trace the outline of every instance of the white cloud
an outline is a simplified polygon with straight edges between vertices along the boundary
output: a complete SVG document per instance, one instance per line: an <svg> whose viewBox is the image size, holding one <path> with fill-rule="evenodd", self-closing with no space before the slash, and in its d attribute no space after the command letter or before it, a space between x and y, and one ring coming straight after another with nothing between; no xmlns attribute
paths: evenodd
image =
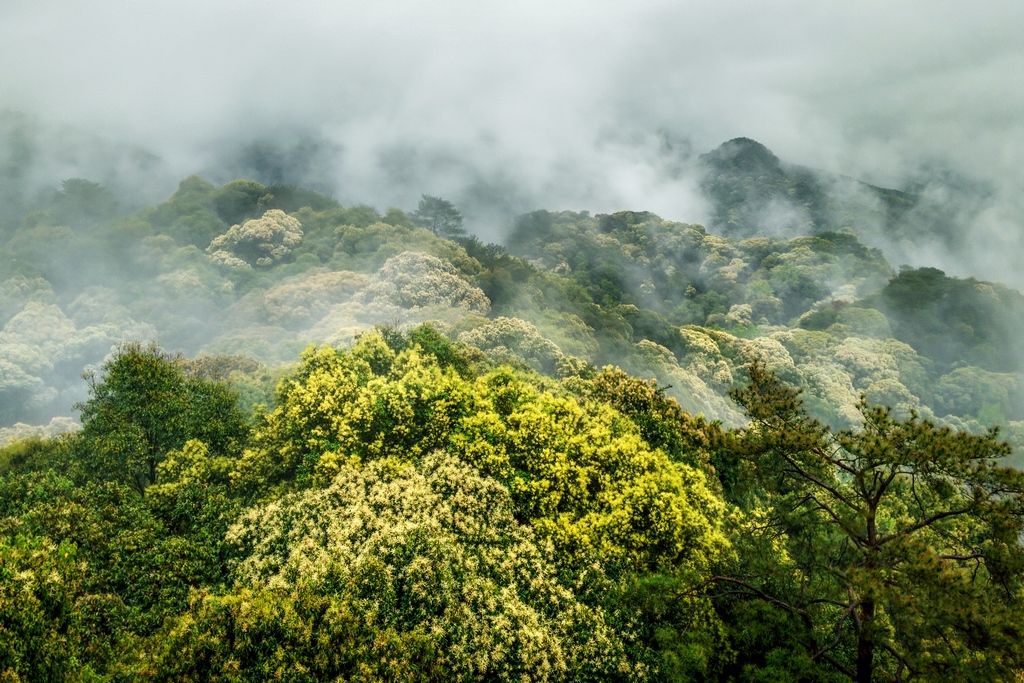
<svg viewBox="0 0 1024 683"><path fill-rule="evenodd" d="M897 186L927 163L990 181L1000 196L1010 197L1024 182L1024 91L1018 85L1024 69L1024 5L1014 1L973 4L939 1L823 3L808 0L657 2L361 2L58 0L9 0L0 7L0 104L153 149L180 175L212 167L231 144L298 131L333 142L342 153L316 168L343 201L412 207L422 191L460 198L483 220L529 208L651 209L677 220L700 220L704 211L691 186L680 182L658 136L663 132L699 153L741 134L761 141L784 159ZM1005 207L985 219L1016 239L1020 215Z"/></svg>

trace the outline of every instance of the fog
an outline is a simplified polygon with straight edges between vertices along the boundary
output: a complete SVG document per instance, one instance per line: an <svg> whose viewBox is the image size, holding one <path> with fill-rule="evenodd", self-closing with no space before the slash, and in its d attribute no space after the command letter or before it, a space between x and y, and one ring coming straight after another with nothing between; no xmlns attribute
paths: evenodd
<svg viewBox="0 0 1024 683"><path fill-rule="evenodd" d="M814 2L565 3L363 2L184 2L7 0L0 8L0 106L153 153L162 163L148 167L156 197L173 190L174 179L197 171L220 181L247 171L328 189L344 202L410 208L422 192L450 196L462 205L478 233L496 239L508 214L529 209L647 209L676 220L703 220L705 208L686 169L693 156L741 134L766 144L782 159L892 187L928 183L938 170L986 182L998 198L972 219L983 237L1008 247L1018 240L1024 145L1023 92L1017 85L1024 61L1019 29L1024 20L1021 3L875 2L824 6Z"/></svg>
<svg viewBox="0 0 1024 683"><path fill-rule="evenodd" d="M950 2L827 4L795 1L781 2L489 3L213 1L200 2L4 0L0 12L0 230L19 236L7 245L15 258L53 251L52 281L12 278L0 288L2 422L66 415L87 390L78 377L84 363L94 366L123 339L155 339L188 353L244 353L272 364L293 358L308 341L337 340L375 322L415 322L403 305L376 297L382 263L333 261L334 276L300 267L237 300L223 294L234 285L198 250L176 251L171 239L144 242L127 262L122 254L71 254L60 251L76 231L43 224L25 214L52 203L63 179L83 177L112 189L122 213L165 200L190 173L219 185L241 176L269 184L295 184L333 195L342 203L413 209L424 192L452 200L466 216L465 228L486 240L504 241L517 214L534 210L651 211L669 220L718 226L699 157L734 137L757 139L794 173L817 168L827 197L857 208L855 232L898 264L926 265L1024 288L1024 273L1018 266L1024 210L1024 91L1017 85L1024 70L1024 4L991 2L979 9ZM814 222L817 209L794 204L778 193L744 210L746 234L789 236ZM924 198L906 216L910 231L892 234L880 196L854 179ZM127 289L117 280L129 262L157 277Z"/></svg>

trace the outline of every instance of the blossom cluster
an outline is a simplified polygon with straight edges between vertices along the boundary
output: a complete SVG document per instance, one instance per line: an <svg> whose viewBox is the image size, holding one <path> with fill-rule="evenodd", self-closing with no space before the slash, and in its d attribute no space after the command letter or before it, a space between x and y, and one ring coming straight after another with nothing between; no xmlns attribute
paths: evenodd
<svg viewBox="0 0 1024 683"><path fill-rule="evenodd" d="M255 266L268 267L281 260L302 240L303 234L302 227L298 220L277 209L273 209L264 213L261 218L249 220L242 224L236 224L225 233L215 238L206 250L214 261L231 268L243 268Z"/></svg>

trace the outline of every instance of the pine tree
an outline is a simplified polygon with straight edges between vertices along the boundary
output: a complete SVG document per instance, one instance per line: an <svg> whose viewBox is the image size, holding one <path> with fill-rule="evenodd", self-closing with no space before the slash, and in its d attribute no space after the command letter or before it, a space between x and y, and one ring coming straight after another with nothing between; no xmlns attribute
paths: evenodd
<svg viewBox="0 0 1024 683"><path fill-rule="evenodd" d="M1011 452L993 430L981 435L955 431L918 418L897 419L888 409L861 403L862 427L834 432L805 413L798 392L785 385L761 364L750 366L750 384L731 394L747 411L751 423L721 455L718 463L731 498L745 508L748 521L735 541L742 563L731 576L717 576L708 583L711 593L738 624L757 613L762 625L773 620L777 630L764 660L784 661L814 679L842 674L859 683L869 683L884 673L885 680L1011 680L1022 665L1021 628L1024 557L1020 541L1024 526L1024 474L998 463ZM793 633L788 643L778 640L781 632Z"/></svg>
<svg viewBox="0 0 1024 683"><path fill-rule="evenodd" d="M411 214L412 219L419 225L428 229L440 237L450 238L465 235L467 231L462 227L463 219L461 214L451 202L439 197L423 194L415 212Z"/></svg>

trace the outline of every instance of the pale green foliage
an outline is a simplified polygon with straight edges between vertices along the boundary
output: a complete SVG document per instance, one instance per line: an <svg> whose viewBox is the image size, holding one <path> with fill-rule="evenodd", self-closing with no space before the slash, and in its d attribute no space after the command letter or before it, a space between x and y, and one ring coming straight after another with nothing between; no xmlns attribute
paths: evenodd
<svg viewBox="0 0 1024 683"><path fill-rule="evenodd" d="M361 296L362 301L388 303L405 308L443 307L448 308L460 308L473 313L486 314L490 307L490 302L481 290L471 285L459 275L459 271L450 263L430 254L408 251L388 259L378 271L374 281Z"/></svg>
<svg viewBox="0 0 1024 683"><path fill-rule="evenodd" d="M732 385L733 377L729 365L710 332L701 328L687 326L680 329L685 345L685 351L679 355L679 365L698 375L702 380L719 389L727 389Z"/></svg>
<svg viewBox="0 0 1024 683"><path fill-rule="evenodd" d="M570 313L561 313L551 310L531 312L530 322L537 326L538 333L555 344L562 353L583 358L596 358L600 351L600 346L595 336L595 330L577 315Z"/></svg>
<svg viewBox="0 0 1024 683"><path fill-rule="evenodd" d="M554 343L540 335L536 327L528 322L517 318L499 317L491 322L461 334L459 338L462 342L481 349L498 362L519 362L524 363L537 370L553 372L555 363L562 356L562 352Z"/></svg>
<svg viewBox="0 0 1024 683"><path fill-rule="evenodd" d="M266 417L239 463L235 477L253 491L297 478L300 486L328 482L349 463L391 458L415 461L434 450L446 448L510 487L518 519L529 521L542 536L554 542L561 553L581 566L595 560L605 565L638 568L702 567L720 551L723 541L717 526L723 510L698 468L671 461L663 451L650 449L634 423L604 403L557 396L538 390L505 368L471 382L440 366L416 345L396 354L375 334L366 334L348 354L325 348L307 350L298 373L280 383L278 407Z"/></svg>
<svg viewBox="0 0 1024 683"><path fill-rule="evenodd" d="M155 281L170 297L179 297L197 294L212 294L207 289L202 276L196 268L184 268L157 276Z"/></svg>
<svg viewBox="0 0 1024 683"><path fill-rule="evenodd" d="M363 228L347 225L338 226L335 231L337 242L332 260L337 267L360 271L376 270L389 258L405 252L421 252L428 253L452 264L461 272L472 275L480 269L480 264L468 256L465 250L454 242L437 237L427 230L409 225L394 225L383 222L377 222Z"/></svg>
<svg viewBox="0 0 1024 683"><path fill-rule="evenodd" d="M999 414L1019 393L1024 385L1024 378L1019 374L989 372L974 366L956 368L940 378L935 387L935 409L941 414L951 414L969 416L977 416L989 405L991 410L988 422L1004 423L1006 419Z"/></svg>
<svg viewBox="0 0 1024 683"><path fill-rule="evenodd" d="M752 324L751 318L753 311L751 304L735 304L730 308L729 312L725 315L724 320L725 324L729 327L744 326L748 326Z"/></svg>
<svg viewBox="0 0 1024 683"><path fill-rule="evenodd" d="M464 252L458 254L456 244L445 242L449 246L443 259L426 253L404 251L386 260L375 273L367 274L345 270L308 269L266 288L255 288L228 308L224 314L223 333L201 349L206 354L245 354L269 364L284 364L292 361L299 352L311 343L347 346L367 328L398 320L408 324L436 321L445 324L454 324L473 312L487 312L490 304L483 292L465 279L460 268L471 266ZM400 228L379 224L382 236L399 237L409 231L436 241L430 234L417 228ZM365 267L372 264L353 262L352 266ZM451 259L462 264L457 270Z"/></svg>
<svg viewBox="0 0 1024 683"><path fill-rule="evenodd" d="M44 278L38 277L30 278L23 276L17 276L0 282L0 323L4 323L23 309L29 301L37 301L43 303L52 303L56 297L51 286Z"/></svg>
<svg viewBox="0 0 1024 683"><path fill-rule="evenodd" d="M667 384L686 386L686 391L672 394L687 408L695 412L706 406L711 408L709 415L733 424L740 422L733 411L723 411L715 406L717 394L729 390L742 375L742 366L754 361L762 362L776 374L807 392L806 399L813 414L833 424L847 427L861 422L858 407L861 394L865 394L873 401L892 406L898 414L904 416L915 410L929 418L933 415L920 397L927 388L923 359L908 345L892 339L885 340L862 336L835 337L829 331L787 330L768 330L769 334L751 339L741 339L725 332L685 325L681 330L684 345L677 355L680 368L697 377L716 392L715 396L707 397L679 372L659 378ZM663 368L674 365L672 354L664 348L659 359ZM646 346L648 359L657 356Z"/></svg>
<svg viewBox="0 0 1024 683"><path fill-rule="evenodd" d="M303 478L316 473L320 479L328 478L349 458L372 459L390 456L418 457L442 445L465 409L465 384L453 372L424 361L421 351L415 346L396 356L375 333L364 335L348 355L327 347L305 351L302 367L296 376L283 380L279 388L279 404L253 438L254 446L244 453L237 477L253 485L272 483L298 471Z"/></svg>
<svg viewBox="0 0 1024 683"><path fill-rule="evenodd" d="M255 322L292 329L300 329L322 318L336 305L349 301L353 295L368 284L369 278L365 275L347 271L327 271L315 268L284 280L264 290L253 290L241 298L226 311L225 315L233 328L240 328Z"/></svg>
<svg viewBox="0 0 1024 683"><path fill-rule="evenodd" d="M638 354L646 363L646 367L655 374L660 383L671 388L667 392L678 401L684 409L695 414L702 414L711 419L721 420L727 424L740 424L741 415L734 405L722 396L713 385L717 378L723 384L731 379L731 371L727 362L723 359L716 361L709 366L704 366L699 363L689 362L684 365L678 362L670 350L645 339L634 346Z"/></svg>
<svg viewBox="0 0 1024 683"><path fill-rule="evenodd" d="M23 681L54 681L66 682L95 680L93 671L82 663L78 655L83 634L83 617L80 603L85 565L77 561L75 545L68 543L57 544L48 539L20 535L14 538L0 536L0 661L0 681L16 683Z"/></svg>
<svg viewBox="0 0 1024 683"><path fill-rule="evenodd" d="M552 555L536 542L532 530L515 522L512 498L506 488L455 457L439 452L423 457L415 468L390 458L372 462L362 469L344 464L327 487L294 494L248 512L229 530L228 541L237 546L242 558L234 571L241 586L291 591L298 587L342 595L358 618L382 630L418 633L434 642L450 680L543 681L574 679L586 675L608 678L628 671L622 645L599 609L583 605L558 582Z"/></svg>
<svg viewBox="0 0 1024 683"><path fill-rule="evenodd" d="M837 324L850 334L854 334L882 339L890 338L892 336L888 320L882 313L877 310L857 307L844 307L837 314Z"/></svg>
<svg viewBox="0 0 1024 683"><path fill-rule="evenodd" d="M169 507L185 488L191 485L205 486L228 481L232 469L233 459L228 457L211 455L208 446L200 440L190 438L180 450L170 450L157 466L157 483L146 487L145 494L148 502L155 507Z"/></svg>

